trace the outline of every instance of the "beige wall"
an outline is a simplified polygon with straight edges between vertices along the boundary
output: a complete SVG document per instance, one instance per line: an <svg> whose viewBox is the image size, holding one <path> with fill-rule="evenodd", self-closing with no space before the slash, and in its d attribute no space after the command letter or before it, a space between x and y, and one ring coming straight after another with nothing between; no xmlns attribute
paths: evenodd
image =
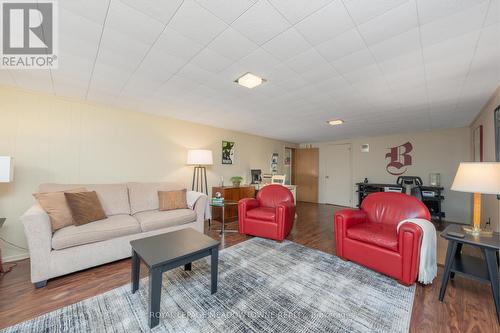
<svg viewBox="0 0 500 333"><path fill-rule="evenodd" d="M500 88L499 86L488 102L481 111L479 115L471 125L470 129L471 133L471 151L472 149L472 131L482 124L483 127L483 161L488 162L495 161L495 146L494 119L494 111L496 107L500 105ZM493 230L500 232L500 202L495 195L482 195L482 203L481 218L483 225L490 217Z"/></svg>
<svg viewBox="0 0 500 333"><path fill-rule="evenodd" d="M193 168L185 165L187 148L206 148L214 151L214 165L208 169L209 187L218 184L222 175L228 185L230 176L239 175L250 181L250 169L254 168L269 172L272 152L279 153L281 168L285 143L252 135L141 113L96 105L0 86L0 155L12 155L15 160L15 181L10 184L0 184L0 215L9 218L0 232L1 237L20 245L26 246L23 230L18 218L33 202L31 194L37 190L38 184L46 182L75 183L108 183L134 181L179 181L190 187ZM221 140L236 141L235 165L221 165ZM25 256L26 252L2 244L2 257L10 260Z"/></svg>
<svg viewBox="0 0 500 333"><path fill-rule="evenodd" d="M441 185L445 188L444 195L443 209L446 213L446 220L470 224L471 210L470 194L455 192L449 190L460 161L470 161L470 128L460 128L444 130L361 138L333 142L313 143L312 146L320 148L320 161L319 198L320 202L325 202L325 195L324 180L326 175L325 170L325 147L330 144L350 143L352 148L352 207L356 206L358 202L355 183L363 181L366 176L370 182L387 183L395 183L397 176L390 175L386 170L387 160L384 155L389 152L389 148L409 142L413 145L412 158L412 164L404 175L420 176L426 185L429 181L429 173L441 173ZM369 152L363 154L360 150L361 144L369 144Z"/></svg>

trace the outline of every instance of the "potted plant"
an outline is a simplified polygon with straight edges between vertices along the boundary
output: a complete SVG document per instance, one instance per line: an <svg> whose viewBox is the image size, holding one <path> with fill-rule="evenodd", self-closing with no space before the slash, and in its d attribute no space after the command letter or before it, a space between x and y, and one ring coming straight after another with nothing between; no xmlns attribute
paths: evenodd
<svg viewBox="0 0 500 333"><path fill-rule="evenodd" d="M233 184L234 187L239 187L241 183L241 181L244 179L240 176L234 176L230 178L230 180Z"/></svg>

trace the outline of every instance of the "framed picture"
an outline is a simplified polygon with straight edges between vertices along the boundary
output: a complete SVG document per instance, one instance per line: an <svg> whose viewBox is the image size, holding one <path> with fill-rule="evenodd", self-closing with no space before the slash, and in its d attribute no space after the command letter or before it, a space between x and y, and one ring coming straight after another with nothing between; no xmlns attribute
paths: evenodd
<svg viewBox="0 0 500 333"><path fill-rule="evenodd" d="M278 153L274 153L272 154L271 163L271 172L273 175L277 173L278 165Z"/></svg>
<svg viewBox="0 0 500 333"><path fill-rule="evenodd" d="M483 127L484 126L480 125L474 129L473 132L473 154L474 162L483 162Z"/></svg>
<svg viewBox="0 0 500 333"><path fill-rule="evenodd" d="M222 141L222 164L226 164L230 165L234 163L235 146L235 142L226 141Z"/></svg>

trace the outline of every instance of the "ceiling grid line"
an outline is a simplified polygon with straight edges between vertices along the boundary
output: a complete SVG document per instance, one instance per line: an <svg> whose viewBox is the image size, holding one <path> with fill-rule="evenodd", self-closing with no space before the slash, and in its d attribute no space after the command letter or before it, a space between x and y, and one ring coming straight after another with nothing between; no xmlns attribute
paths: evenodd
<svg viewBox="0 0 500 333"><path fill-rule="evenodd" d="M104 19L98 43L95 57L93 63L91 73L87 87L85 94L85 98L83 99L87 100L90 89L92 82L96 64L100 51L100 47L102 40L103 34L106 26L106 22L108 17L110 5L112 0L108 0L108 2Z"/></svg>

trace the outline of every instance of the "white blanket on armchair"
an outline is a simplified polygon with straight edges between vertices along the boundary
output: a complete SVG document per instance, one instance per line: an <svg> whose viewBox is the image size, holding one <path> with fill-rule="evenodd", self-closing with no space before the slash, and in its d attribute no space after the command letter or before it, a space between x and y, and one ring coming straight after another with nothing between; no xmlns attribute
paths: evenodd
<svg viewBox="0 0 500 333"><path fill-rule="evenodd" d="M186 196L188 208L193 209L198 199L203 195L205 195L204 193L193 191L187 191ZM209 204L209 198L207 198L207 201L205 209L205 220L207 219L211 219L211 210Z"/></svg>
<svg viewBox="0 0 500 333"><path fill-rule="evenodd" d="M420 253L418 281L423 284L431 284L433 280L437 275L437 258L436 260L437 242L436 231L434 225L428 220L417 218L413 218L404 220L398 223L397 228L398 234L400 226L404 223L413 223L421 227L423 232Z"/></svg>

